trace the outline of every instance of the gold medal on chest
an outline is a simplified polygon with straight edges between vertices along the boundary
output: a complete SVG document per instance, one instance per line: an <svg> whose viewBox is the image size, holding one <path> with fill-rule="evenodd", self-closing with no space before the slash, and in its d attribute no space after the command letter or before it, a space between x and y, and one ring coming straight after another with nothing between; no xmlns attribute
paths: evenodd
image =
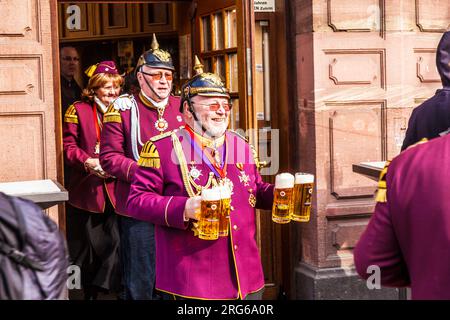
<svg viewBox="0 0 450 320"><path fill-rule="evenodd" d="M256 205L256 197L252 194L254 193L250 193L250 195L248 201L250 205L254 208Z"/></svg>
<svg viewBox="0 0 450 320"><path fill-rule="evenodd" d="M168 129L168 122L163 118L159 118L159 119L155 121L155 127L158 131L163 132Z"/></svg>

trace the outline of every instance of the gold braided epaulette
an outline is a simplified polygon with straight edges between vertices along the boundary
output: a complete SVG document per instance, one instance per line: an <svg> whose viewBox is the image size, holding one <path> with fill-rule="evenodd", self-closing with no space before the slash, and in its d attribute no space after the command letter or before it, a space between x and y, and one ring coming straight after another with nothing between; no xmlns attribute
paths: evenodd
<svg viewBox="0 0 450 320"><path fill-rule="evenodd" d="M380 174L378 185L378 187L375 200L377 201L375 202L387 202L387 198L386 193L387 195L386 176L387 172L390 161L386 161L385 165L383 169Z"/></svg>
<svg viewBox="0 0 450 320"><path fill-rule="evenodd" d="M151 142L153 141L148 141L143 147L138 161L138 165L142 167L146 167L159 169L160 167L160 157L155 145Z"/></svg>
<svg viewBox="0 0 450 320"><path fill-rule="evenodd" d="M104 115L104 117L103 122L106 123L112 122L116 123L120 123L122 122L120 114L120 111L115 108L113 103L108 108Z"/></svg>
<svg viewBox="0 0 450 320"><path fill-rule="evenodd" d="M158 141L164 138L171 136L175 131L167 131L169 132L159 134L150 138L150 141L153 142Z"/></svg>
<svg viewBox="0 0 450 320"><path fill-rule="evenodd" d="M66 111L64 118L64 122L78 124L78 118L74 104L71 104Z"/></svg>

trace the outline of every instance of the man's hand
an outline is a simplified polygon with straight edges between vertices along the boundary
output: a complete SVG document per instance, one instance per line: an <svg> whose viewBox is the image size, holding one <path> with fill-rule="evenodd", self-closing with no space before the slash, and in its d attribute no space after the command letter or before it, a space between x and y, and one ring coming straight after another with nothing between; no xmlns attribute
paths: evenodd
<svg viewBox="0 0 450 320"><path fill-rule="evenodd" d="M87 171L91 174L93 174L101 178L105 179L111 176L105 172L101 167L98 158L89 158L85 161L84 165L86 170Z"/></svg>
<svg viewBox="0 0 450 320"><path fill-rule="evenodd" d="M188 219L199 220L200 213L201 209L201 196L194 196L196 197L189 198L186 203L184 213L185 222L186 221L190 220Z"/></svg>

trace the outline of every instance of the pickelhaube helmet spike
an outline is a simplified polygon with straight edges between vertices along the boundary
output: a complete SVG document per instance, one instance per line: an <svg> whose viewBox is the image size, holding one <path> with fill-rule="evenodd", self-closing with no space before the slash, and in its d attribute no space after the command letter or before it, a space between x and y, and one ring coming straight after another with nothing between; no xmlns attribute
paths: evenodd
<svg viewBox="0 0 450 320"><path fill-rule="evenodd" d="M195 75L187 82L183 85L181 91L182 91L181 96L180 112L183 112L183 105L186 100L190 105L190 99L196 95L203 96L224 97L230 99L229 90L225 86L222 80L218 75L211 73L204 73L203 66L197 56L195 56L194 63L194 67Z"/></svg>
<svg viewBox="0 0 450 320"><path fill-rule="evenodd" d="M156 38L156 36L154 32L152 38L151 50L154 51L158 49L159 49L159 44Z"/></svg>
<svg viewBox="0 0 450 320"><path fill-rule="evenodd" d="M194 69L196 73L196 75L202 74L203 72L203 63L202 65L197 55L195 55L195 60Z"/></svg>

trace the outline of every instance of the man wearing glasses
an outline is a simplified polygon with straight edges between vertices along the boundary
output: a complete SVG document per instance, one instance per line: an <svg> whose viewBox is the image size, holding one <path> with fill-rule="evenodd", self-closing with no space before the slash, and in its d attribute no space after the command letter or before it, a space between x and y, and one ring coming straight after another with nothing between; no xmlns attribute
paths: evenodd
<svg viewBox="0 0 450 320"><path fill-rule="evenodd" d="M77 83L74 78L79 69L79 56L77 51L75 47L69 46L60 48L60 64L61 86L61 94L62 116L64 117L66 111L69 106L74 102L80 100L82 91Z"/></svg>
<svg viewBox="0 0 450 320"><path fill-rule="evenodd" d="M227 130L231 110L230 97L220 78L214 74L202 72L202 67L197 60L196 67L197 74L183 86L181 110L187 125L166 135L154 137L143 147L128 199L128 212L135 218L153 222L155 226L156 252L156 288L165 299L261 299L264 286L263 270L255 237L256 227L255 208L270 209L273 202L273 185L263 182L257 169L258 161L248 143L234 132ZM203 240L198 237L198 220L201 209L201 194L213 186L220 186L232 192L229 219L224 232L214 240Z"/></svg>
<svg viewBox="0 0 450 320"><path fill-rule="evenodd" d="M111 175L117 177L116 192L117 201L115 211L120 215L121 249L121 258L123 265L123 279L125 295L124 299L141 300L149 300L155 298L153 293L155 275L154 230L153 224L131 218L126 208L126 203L130 187L131 180L137 168L137 163L143 144L152 137L176 128L183 124L181 114L177 111L181 100L171 95L174 66L170 55L167 51L161 50L154 34L151 49L140 56L135 71L140 87L140 92L135 95L125 94L116 99L110 107L104 117L104 125L100 145L100 163L103 169Z"/></svg>

